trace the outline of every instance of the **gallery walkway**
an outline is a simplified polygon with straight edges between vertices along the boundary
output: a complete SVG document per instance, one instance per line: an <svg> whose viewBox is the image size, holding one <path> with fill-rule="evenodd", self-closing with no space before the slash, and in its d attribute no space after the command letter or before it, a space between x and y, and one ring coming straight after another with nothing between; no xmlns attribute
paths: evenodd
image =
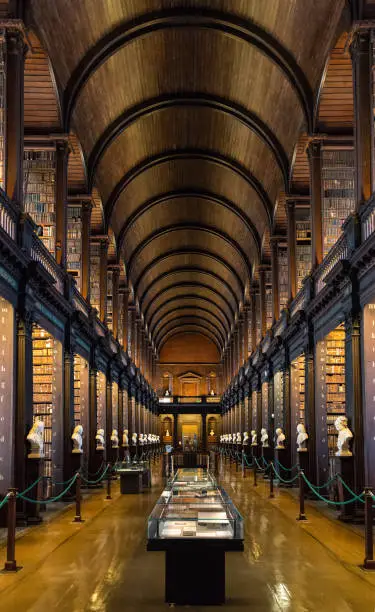
<svg viewBox="0 0 375 612"><path fill-rule="evenodd" d="M61 612L157 612L167 609L163 599L164 579L164 553L146 553L147 517L161 490L161 479L156 473L152 492L141 495L119 496L117 491L112 502L103 502L103 492L97 493L86 505L86 523L78 527L69 522L71 514L62 514L48 525L35 528L17 541L17 559L24 567L17 575L0 575L0 610L16 612L36 612L42 610ZM333 526L327 518L315 512L307 525L295 522L295 503L288 494L283 494L272 503L267 499L261 485L255 492L250 479L243 480L233 470L223 475L223 483L245 518L245 553L227 554L227 611L252 610L259 612L290 611L373 612L375 607L375 577L348 563L348 543L352 542L354 556L359 550L359 536L344 527ZM333 540L339 538L344 546L335 549ZM0 548L0 558L3 563L4 550Z"/></svg>

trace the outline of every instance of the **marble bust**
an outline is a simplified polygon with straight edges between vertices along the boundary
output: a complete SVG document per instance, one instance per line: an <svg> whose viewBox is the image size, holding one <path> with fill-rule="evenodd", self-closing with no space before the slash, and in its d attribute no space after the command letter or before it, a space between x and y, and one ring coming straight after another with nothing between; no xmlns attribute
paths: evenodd
<svg viewBox="0 0 375 612"><path fill-rule="evenodd" d="M117 429L113 429L111 435L111 445L113 449L119 448L119 440L118 431Z"/></svg>
<svg viewBox="0 0 375 612"><path fill-rule="evenodd" d="M122 440L122 445L123 447L127 447L129 446L128 429L125 429L123 433Z"/></svg>
<svg viewBox="0 0 375 612"><path fill-rule="evenodd" d="M44 422L40 420L36 420L30 430L27 436L27 440L30 444L31 449L29 454L27 458L34 459L44 458Z"/></svg>
<svg viewBox="0 0 375 612"><path fill-rule="evenodd" d="M209 434L210 438L211 437L215 436L215 433L213 429L212 428Z"/></svg>
<svg viewBox="0 0 375 612"><path fill-rule="evenodd" d="M301 423L297 425L297 452L307 452L307 441L309 436L308 435L304 424Z"/></svg>
<svg viewBox="0 0 375 612"><path fill-rule="evenodd" d="M353 438L353 434L348 426L348 421L346 416L341 416L336 419L335 423L335 427L338 432L337 449L336 456L344 456L348 457L353 455L350 449L350 444Z"/></svg>
<svg viewBox="0 0 375 612"><path fill-rule="evenodd" d="M170 437L170 434L168 428L165 433L165 437Z"/></svg>
<svg viewBox="0 0 375 612"><path fill-rule="evenodd" d="M281 450L285 449L285 441L286 437L281 428L277 428L275 434L276 432L276 448L277 450Z"/></svg>
<svg viewBox="0 0 375 612"><path fill-rule="evenodd" d="M262 428L261 431L261 439L262 447L268 447L269 445L269 438L267 430L264 428Z"/></svg>
<svg viewBox="0 0 375 612"><path fill-rule="evenodd" d="M132 436L132 444L135 445L137 444L137 437L138 439L137 433L133 433Z"/></svg>
<svg viewBox="0 0 375 612"><path fill-rule="evenodd" d="M251 430L251 434L252 438L251 442L251 446L257 446L257 434L256 430Z"/></svg>
<svg viewBox="0 0 375 612"><path fill-rule="evenodd" d="M243 445L248 445L249 441L249 435L247 431L245 431L243 437Z"/></svg>
<svg viewBox="0 0 375 612"><path fill-rule="evenodd" d="M82 448L83 438L83 429L82 425L77 425L74 429L71 438L73 442L73 448L72 453L77 454L82 454L83 452Z"/></svg>
<svg viewBox="0 0 375 612"><path fill-rule="evenodd" d="M100 451L105 449L105 434L104 429L99 429L97 430L96 439L96 450L100 450Z"/></svg>
<svg viewBox="0 0 375 612"><path fill-rule="evenodd" d="M238 431L236 440L237 444L241 444L242 440L241 433L239 432Z"/></svg>

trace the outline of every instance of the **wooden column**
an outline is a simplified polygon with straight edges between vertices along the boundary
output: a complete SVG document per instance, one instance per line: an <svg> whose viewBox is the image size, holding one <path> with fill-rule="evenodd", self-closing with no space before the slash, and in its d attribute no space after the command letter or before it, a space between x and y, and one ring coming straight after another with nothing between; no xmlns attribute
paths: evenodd
<svg viewBox="0 0 375 612"><path fill-rule="evenodd" d="M113 294L112 298L113 318L113 335L116 340L118 338L119 318L119 283L120 271L118 267L113 269Z"/></svg>
<svg viewBox="0 0 375 612"><path fill-rule="evenodd" d="M89 371L89 429L88 433L89 439L89 459L88 464L90 473L94 474L98 468L98 458L96 452L96 441L95 439L97 427L97 370L93 365Z"/></svg>
<svg viewBox="0 0 375 612"><path fill-rule="evenodd" d="M66 329L66 338L64 354L64 407L62 423L63 423L63 431L57 434L63 437L63 466L64 482L73 476L72 453L72 442L71 437L74 427L74 355L70 341L70 328L68 332ZM87 435L88 432L83 432Z"/></svg>
<svg viewBox="0 0 375 612"><path fill-rule="evenodd" d="M355 118L354 131L355 141L356 177L356 210L365 202L369 199L372 193L374 184L374 178L372 175L372 153L373 119L371 60L372 50L370 36L370 30L360 30L355 33L353 41L350 48L352 60L353 76L353 89Z"/></svg>
<svg viewBox="0 0 375 612"><path fill-rule="evenodd" d="M100 311L99 316L101 321L105 322L106 314L107 290L107 267L108 245L109 243L108 238L102 238L100 241Z"/></svg>
<svg viewBox="0 0 375 612"><path fill-rule="evenodd" d="M123 348L126 353L128 350L128 338L129 316L128 310L129 306L129 290L126 286L123 291L122 297L123 303Z"/></svg>
<svg viewBox="0 0 375 612"><path fill-rule="evenodd" d="M305 407L306 423L305 423L309 436L308 446L309 454L309 473L313 483L318 482L316 455L317 443L317 428L315 402L315 351L313 329L310 329L308 335L308 341L305 350Z"/></svg>
<svg viewBox="0 0 375 612"><path fill-rule="evenodd" d="M91 214L93 206L91 200L82 203L82 227L81 250L82 271L81 292L83 297L88 301L90 301L90 247L91 225Z"/></svg>
<svg viewBox="0 0 375 612"><path fill-rule="evenodd" d="M354 436L354 443L353 452L355 460L355 490L361 491L365 485L364 478L364 438L363 415L362 386L362 366L360 336L361 324L361 317L360 313L349 313L345 320L345 348L346 374L345 378L346 382L346 414L349 420L349 426L353 430Z"/></svg>
<svg viewBox="0 0 375 612"><path fill-rule="evenodd" d="M279 286L279 281L278 258L278 238L275 236L270 239L271 249L271 263L272 285L272 306L273 320L274 324L280 317Z"/></svg>
<svg viewBox="0 0 375 612"><path fill-rule="evenodd" d="M261 267L259 271L260 283L260 310L261 332L261 337L264 338L266 334L267 330L266 309L266 300L265 277L265 270Z"/></svg>
<svg viewBox="0 0 375 612"><path fill-rule="evenodd" d="M56 261L61 267L66 268L67 234L67 175L69 148L67 140L58 140L56 143Z"/></svg>
<svg viewBox="0 0 375 612"><path fill-rule="evenodd" d="M25 47L23 39L23 33L19 30L10 28L6 30L6 44L7 48L6 61L6 127L5 150L5 190L10 199L14 200L21 205L23 204L23 149L24 145L23 141L24 137L24 69Z"/></svg>
<svg viewBox="0 0 375 612"><path fill-rule="evenodd" d="M251 310L251 353L255 351L256 345L256 319L257 315L256 310L256 298L255 289L253 286L251 294L251 302L250 306Z"/></svg>
<svg viewBox="0 0 375 612"><path fill-rule="evenodd" d="M111 435L113 426L112 417L112 380L110 374L107 374L106 379L106 415L105 419L106 441L106 456L107 460L111 460Z"/></svg>
<svg viewBox="0 0 375 612"><path fill-rule="evenodd" d="M323 256L322 216L323 215L322 204L322 197L321 174L322 170L321 149L321 142L317 140L312 140L308 146L307 150L310 167L310 184L311 206L312 240L312 271L322 262Z"/></svg>
<svg viewBox="0 0 375 612"><path fill-rule="evenodd" d="M296 257L296 234L295 211L295 202L288 200L287 205L287 222L288 250L289 290L289 299L292 300L296 297L297 289Z"/></svg>

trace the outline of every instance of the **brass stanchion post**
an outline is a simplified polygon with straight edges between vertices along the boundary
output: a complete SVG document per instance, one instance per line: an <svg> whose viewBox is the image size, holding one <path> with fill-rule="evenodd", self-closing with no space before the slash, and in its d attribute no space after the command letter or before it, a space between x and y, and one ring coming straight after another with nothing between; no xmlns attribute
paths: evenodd
<svg viewBox="0 0 375 612"><path fill-rule="evenodd" d="M6 572L15 572L22 568L17 567L15 556L15 548L16 526L16 508L17 490L14 488L10 488L8 491L8 509L7 532L7 556L3 571Z"/></svg>
<svg viewBox="0 0 375 612"><path fill-rule="evenodd" d="M375 562L373 556L373 499L373 495L371 489L366 488L365 493L365 551L364 568L374 570L375 568Z"/></svg>

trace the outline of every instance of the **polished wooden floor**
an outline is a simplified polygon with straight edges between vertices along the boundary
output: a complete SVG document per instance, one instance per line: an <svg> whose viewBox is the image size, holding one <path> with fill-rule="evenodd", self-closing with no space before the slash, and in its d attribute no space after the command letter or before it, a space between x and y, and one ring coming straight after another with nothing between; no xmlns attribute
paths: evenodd
<svg viewBox="0 0 375 612"><path fill-rule="evenodd" d="M86 523L78 526L71 523L71 513L64 514L49 524L32 530L17 542L17 561L25 567L14 576L0 575L0 611L35 612L55 610L59 612L158 612L168 607L164 602L164 553L147 553L145 549L147 517L160 491L162 480L155 474L153 491L142 495L120 496L117 491L112 502L104 502L104 491L96 493L92 500L86 503ZM223 474L223 483L244 516L246 529L245 552L227 554L227 611L252 610L259 612L284 611L375 612L375 583L373 577L339 558L325 545L324 538L334 537L327 518L321 518L320 529L322 537L318 538L302 527L276 504L270 503L262 493L262 486L255 490L248 479L244 480L232 470ZM353 539L353 546L357 546L356 535L346 530L344 540ZM4 550L0 548L0 558L3 563ZM197 608L192 609L209 611L211 607Z"/></svg>

